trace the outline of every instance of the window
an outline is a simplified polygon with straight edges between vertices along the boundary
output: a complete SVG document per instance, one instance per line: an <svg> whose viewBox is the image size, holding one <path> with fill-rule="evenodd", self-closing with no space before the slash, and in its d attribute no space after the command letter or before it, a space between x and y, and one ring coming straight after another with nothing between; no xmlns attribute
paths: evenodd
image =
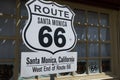
<svg viewBox="0 0 120 80"><path fill-rule="evenodd" d="M13 77L14 70L15 68L14 64L16 59L15 58L16 54L15 56L16 50L16 40L15 35L16 37L16 17L15 19L16 10L15 6L16 2L15 4L16 1L14 0L10 1L12 0L1 0L0 3L0 80L8 80Z"/></svg>
<svg viewBox="0 0 120 80"><path fill-rule="evenodd" d="M78 52L78 58L77 69L76 73L79 74L91 74L95 73L110 72L111 70L111 51L110 34L109 18L109 14L102 13L100 12L90 11L88 10L74 9L75 14L76 14L74 22L76 24L74 24L78 39L76 47L73 50Z"/></svg>
<svg viewBox="0 0 120 80"><path fill-rule="evenodd" d="M80 6L80 5L73 4L71 8L75 8L72 10L75 12L74 27L77 34L77 43L73 51L77 51L78 53L78 57L77 55L78 60L77 65L77 70L75 73L75 75L82 75L91 74L102 73L111 72L112 68L111 65L113 60L112 59L112 54L111 50L115 48L112 48L110 32L111 28L115 26L111 26L112 23L110 23L110 12L105 12L101 10L96 10L92 8L93 9L86 9L89 8L84 5L85 8L81 7ZM18 77L20 72L20 55L22 51L26 52L30 51L31 53L31 50L26 47L21 38L21 34L26 23L28 18L28 14L25 4L28 0L0 0L0 80L8 80L13 77L15 79L13 80L17 80ZM62 73L57 75L64 76L72 76L73 72L67 73L69 72L65 73ZM41 78L48 77L51 77L48 75L47 75L38 76ZM64 1L58 0L59 1L63 2L65 5L70 4L67 2L65 3Z"/></svg>

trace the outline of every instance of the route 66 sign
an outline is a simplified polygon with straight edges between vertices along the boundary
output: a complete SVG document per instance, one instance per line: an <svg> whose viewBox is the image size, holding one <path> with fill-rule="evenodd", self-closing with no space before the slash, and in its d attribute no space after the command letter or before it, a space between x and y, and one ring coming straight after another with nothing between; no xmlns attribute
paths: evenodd
<svg viewBox="0 0 120 80"><path fill-rule="evenodd" d="M28 21L23 30L22 37L24 42L26 46L34 51L46 51L51 53L54 54L57 52L62 51L68 51L72 49L75 45L77 40L75 31L73 27L74 14L72 10L68 7L63 5L60 5L56 3L51 1L35 0L31 0L27 2L26 5L28 11L28 15L29 15Z"/></svg>

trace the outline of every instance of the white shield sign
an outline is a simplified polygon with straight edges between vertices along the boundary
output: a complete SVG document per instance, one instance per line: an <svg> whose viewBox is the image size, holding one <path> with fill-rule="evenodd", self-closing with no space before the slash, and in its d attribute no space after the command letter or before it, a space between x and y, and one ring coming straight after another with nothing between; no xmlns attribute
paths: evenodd
<svg viewBox="0 0 120 80"><path fill-rule="evenodd" d="M27 2L26 5L28 11L28 15L29 15L28 21L23 30L23 34L22 35L24 43L28 46L27 47L35 51L46 51L51 53L54 54L57 52L64 51L68 51L72 49L75 45L77 40L75 31L73 27L74 14L72 10L68 7L63 5L60 5L54 2L50 1L35 0L31 0Z"/></svg>

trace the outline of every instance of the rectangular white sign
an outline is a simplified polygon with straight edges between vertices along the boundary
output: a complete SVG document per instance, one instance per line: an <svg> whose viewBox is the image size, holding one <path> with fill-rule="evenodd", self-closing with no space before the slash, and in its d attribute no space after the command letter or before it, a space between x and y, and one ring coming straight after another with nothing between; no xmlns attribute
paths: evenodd
<svg viewBox="0 0 120 80"><path fill-rule="evenodd" d="M44 52L40 51L42 52L22 52L21 57L21 77L27 77L39 75L51 74L58 73L69 72L76 71L77 69L77 52L59 52L55 54L54 55L48 52Z"/></svg>

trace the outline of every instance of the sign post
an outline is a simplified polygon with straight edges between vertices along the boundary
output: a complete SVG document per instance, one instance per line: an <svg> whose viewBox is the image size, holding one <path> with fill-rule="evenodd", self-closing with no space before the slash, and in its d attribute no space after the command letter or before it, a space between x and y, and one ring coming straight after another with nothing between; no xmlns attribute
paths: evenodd
<svg viewBox="0 0 120 80"><path fill-rule="evenodd" d="M50 80L55 80L55 74L51 74L50 76Z"/></svg>
<svg viewBox="0 0 120 80"><path fill-rule="evenodd" d="M35 76L35 79L38 80L38 76Z"/></svg>
<svg viewBox="0 0 120 80"><path fill-rule="evenodd" d="M28 16L28 21L23 30L22 37L23 40L26 46L30 49L34 51L35 52L22 52L21 57L21 77L28 77L32 76L50 74L51 76L51 80L55 79L54 78L54 74L59 73L76 71L77 67L77 52L69 52L67 51L71 51L74 47L77 41L77 38L76 33L74 29L73 23L75 14L74 13L68 6L62 5L56 3L51 1L35 0L29 0L26 4L26 5L28 12L29 18Z"/></svg>

